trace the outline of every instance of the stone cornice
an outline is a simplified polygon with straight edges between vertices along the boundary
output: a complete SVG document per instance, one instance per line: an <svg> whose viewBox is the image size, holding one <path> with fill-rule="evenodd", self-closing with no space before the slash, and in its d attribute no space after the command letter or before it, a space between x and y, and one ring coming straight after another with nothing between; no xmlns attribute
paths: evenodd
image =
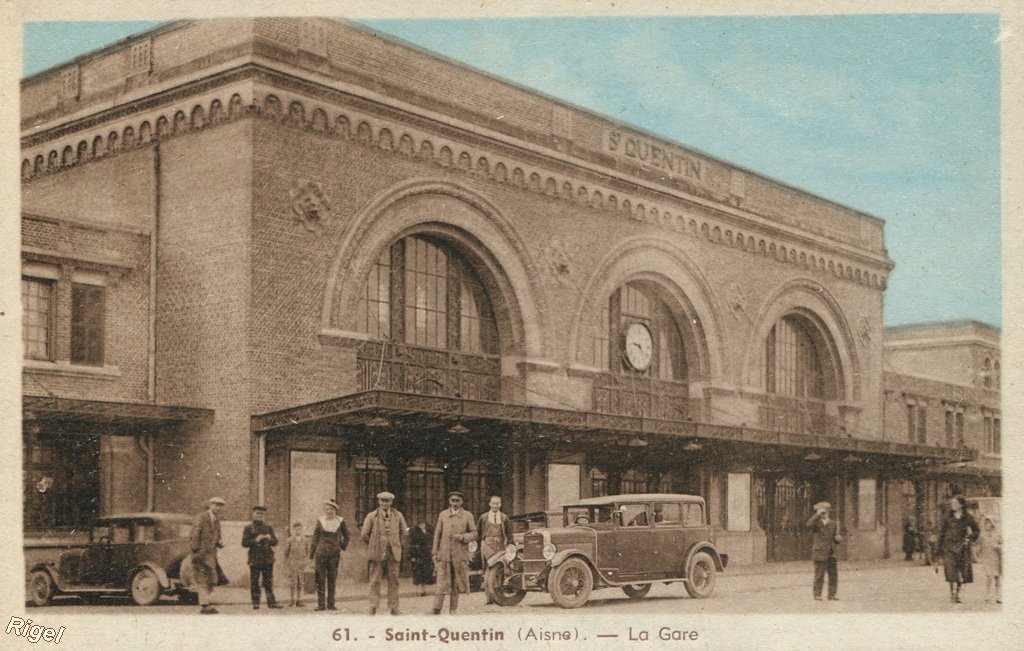
<svg viewBox="0 0 1024 651"><path fill-rule="evenodd" d="M582 165L578 160L469 125L454 125L441 122L441 116L423 116L395 106L254 64L247 64L198 81L185 84L125 106L118 106L81 120L25 137L23 148L30 157L22 162L23 179L58 171L124 150L126 138L131 148L235 119L254 116L321 134L325 138L342 138L399 155L431 161L482 178L652 224L689 236L877 289L883 289L892 263L887 258L762 218L719 197L691 195L657 188L618 172ZM87 134L80 133L131 116L142 120L137 129L129 126L117 147L101 147L106 129ZM190 106L198 95L226 94L245 82L245 100L240 92L212 102L207 117L205 105ZM49 142L74 134L85 139L50 150Z"/></svg>

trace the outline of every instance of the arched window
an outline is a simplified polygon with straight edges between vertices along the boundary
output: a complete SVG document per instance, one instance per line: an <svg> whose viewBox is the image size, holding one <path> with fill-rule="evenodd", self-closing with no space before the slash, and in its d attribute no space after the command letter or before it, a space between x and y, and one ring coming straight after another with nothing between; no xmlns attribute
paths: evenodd
<svg viewBox="0 0 1024 651"><path fill-rule="evenodd" d="M983 365L983 371L982 375L983 383L985 388L993 388L993 364L991 358L985 358Z"/></svg>
<svg viewBox="0 0 1024 651"><path fill-rule="evenodd" d="M358 328L374 338L396 341L427 348L448 349L480 354L497 354L499 350L495 316L486 292L477 275L455 250L441 240L425 236L410 236L396 242L381 253L369 274L358 308Z"/></svg>
<svg viewBox="0 0 1024 651"><path fill-rule="evenodd" d="M598 367L616 372L631 373L662 380L686 381L687 377L687 364L680 327L666 302L659 295L657 287L651 283L639 281L627 283L615 291L602 311L601 320L594 344L594 361ZM648 335L651 348L649 355L640 348L646 348Z"/></svg>
<svg viewBox="0 0 1024 651"><path fill-rule="evenodd" d="M769 332L766 343L766 389L768 394L805 399L830 399L822 358L823 351L815 330L805 318L795 315L789 315L777 322Z"/></svg>

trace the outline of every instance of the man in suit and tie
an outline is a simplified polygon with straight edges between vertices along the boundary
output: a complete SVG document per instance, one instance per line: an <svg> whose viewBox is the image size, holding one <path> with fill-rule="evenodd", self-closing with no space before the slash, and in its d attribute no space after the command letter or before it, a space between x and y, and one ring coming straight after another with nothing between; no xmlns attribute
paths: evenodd
<svg viewBox="0 0 1024 651"><path fill-rule="evenodd" d="M486 573L488 559L504 549L513 540L511 526L507 515L501 511L502 501L501 496L493 495L489 501L489 510L480 516L477 523L478 546L481 554L481 566ZM489 592L484 605L493 603Z"/></svg>
<svg viewBox="0 0 1024 651"><path fill-rule="evenodd" d="M211 595L214 586L223 584L222 575L217 560L217 549L223 547L219 514L225 504L221 497L213 497L208 502L208 508L195 517L190 533L191 557L194 585L201 607L200 614L215 614L219 611L210 605Z"/></svg>
<svg viewBox="0 0 1024 651"><path fill-rule="evenodd" d="M838 574L836 554L836 547L843 540L838 530L838 524L830 515L831 506L829 502L823 501L813 506L815 512L807 522L806 526L811 532L811 554L814 565L814 571L813 592L815 600L822 600L822 590L825 576L828 575L828 600L838 600L836 594L837 590Z"/></svg>

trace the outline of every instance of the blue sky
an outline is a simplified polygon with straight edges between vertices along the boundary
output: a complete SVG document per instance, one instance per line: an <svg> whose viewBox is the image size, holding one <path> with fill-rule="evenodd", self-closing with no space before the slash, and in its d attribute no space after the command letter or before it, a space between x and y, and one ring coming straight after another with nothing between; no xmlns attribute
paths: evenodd
<svg viewBox="0 0 1024 651"><path fill-rule="evenodd" d="M897 265L885 296L885 320L888 325L947 319L977 319L1000 326L999 131L999 60L997 15L932 15L785 17L572 18L362 21L366 25L512 81L659 134L683 144L885 219L887 250ZM159 23L28 23L25 27L24 72L30 74Z"/></svg>

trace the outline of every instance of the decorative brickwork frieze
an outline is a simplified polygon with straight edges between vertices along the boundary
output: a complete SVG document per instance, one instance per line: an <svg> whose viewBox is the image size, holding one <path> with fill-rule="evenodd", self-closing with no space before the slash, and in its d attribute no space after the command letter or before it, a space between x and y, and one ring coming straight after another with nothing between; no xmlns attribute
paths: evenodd
<svg viewBox="0 0 1024 651"><path fill-rule="evenodd" d="M54 173L90 159L149 144L153 138L143 126L155 122L157 140L173 137L222 122L252 115L298 129L316 132L326 138L350 140L400 156L420 159L482 179L503 184L654 225L691 237L824 275L828 275L863 286L884 290L890 265L846 251L824 250L819 242L751 223L745 230L734 219L711 218L711 211L690 204L680 206L678 199L659 192L651 198L618 187L611 178L585 180L581 170L552 171L557 166L491 142L470 145L451 126L429 123L404 114L382 117L371 110L379 108L309 82L286 77L250 65L248 75L274 87L274 92L257 90L247 103L239 92L228 95L226 116L221 97L232 91L222 87L215 98L194 104L194 94L186 95L191 105L179 108L171 106L153 107L136 128L130 124L108 134L104 148L102 133L82 135L76 144L69 143L60 151L51 147L44 160L40 158L49 146L38 141L41 133L23 140L22 177L27 180L41 174ZM730 197L709 197L723 205L734 204L746 193L742 177L732 177ZM571 132L571 121L553 114L552 129L564 134ZM318 105L308 94L329 97L333 105ZM348 107L338 110L345 104L359 104L365 111ZM240 71L234 71L224 79L237 80ZM196 84L195 92L204 90L203 84Z"/></svg>

